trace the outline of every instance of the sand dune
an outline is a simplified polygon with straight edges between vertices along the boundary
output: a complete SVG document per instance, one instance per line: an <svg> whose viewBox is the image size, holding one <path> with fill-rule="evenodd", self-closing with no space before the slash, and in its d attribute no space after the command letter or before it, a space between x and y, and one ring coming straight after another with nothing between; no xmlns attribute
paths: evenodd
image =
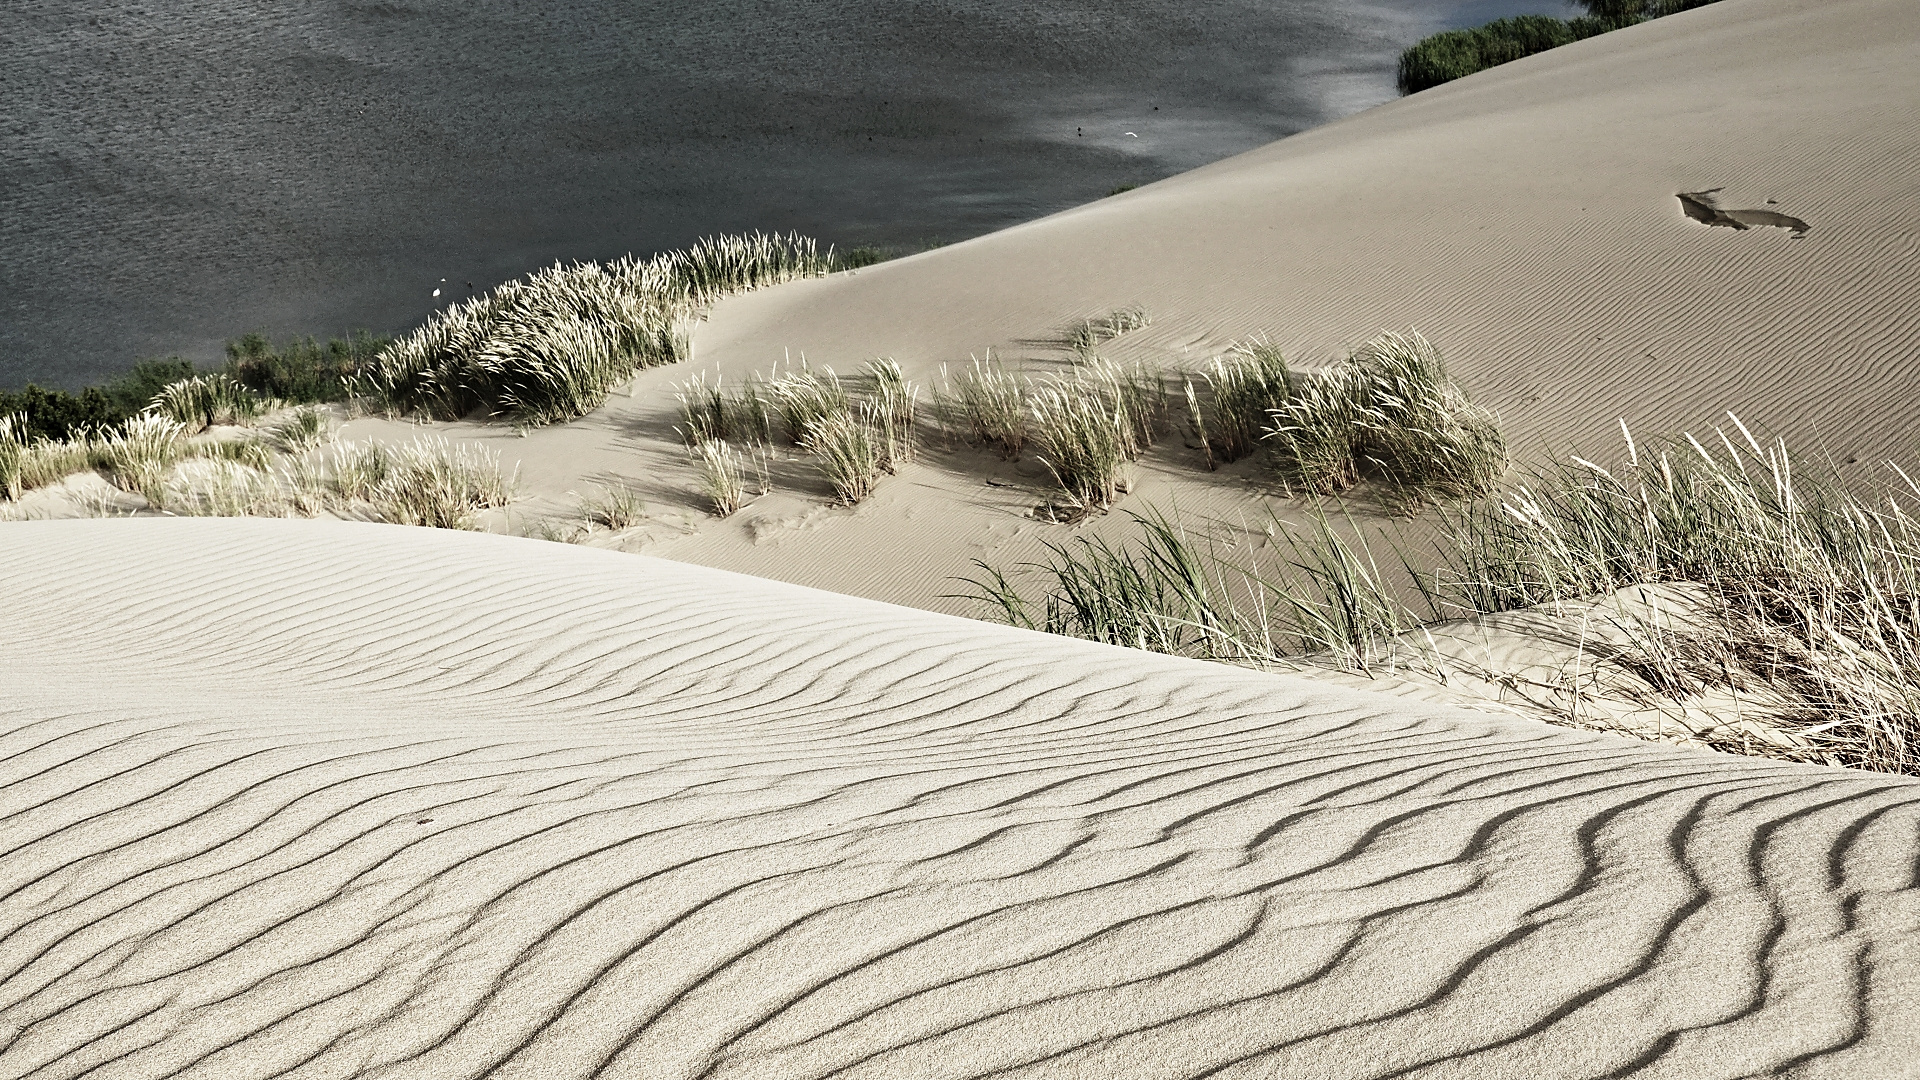
<svg viewBox="0 0 1920 1080"><path fill-rule="evenodd" d="M1044 555L1043 543L1070 535L1027 516L1052 488L1044 466L938 445L858 511L829 510L826 486L803 460L782 467L774 495L724 523L706 517L674 426L673 386L703 368L736 380L793 356L851 371L873 356L892 355L922 384L986 351L1044 369L1065 357L1045 344L1071 320L1139 304L1155 322L1113 345L1123 357L1188 367L1234 340L1265 332L1311 367L1388 328L1416 327L1439 344L1476 400L1495 409L1522 465L1578 453L1604 462L1618 450L1621 418L1643 438L1707 431L1731 409L1759 433L1778 432L1811 457L1912 460L1920 336L1920 140L1909 112L1920 97L1920 8L1903 0L1727 0L1497 68L1117 197L909 259L728 299L696 333L697 363L643 373L628 396L573 424L522 434L499 425L449 424L447 434L484 440L523 469L522 519L579 516L573 493L626 484L650 502L649 526L612 542L650 553L932 609L966 612L956 581L978 557L1006 566ZM1253 462L1215 474L1176 438L1150 455L1126 508L1157 507L1256 523L1298 509L1265 496ZM1679 198L1705 192L1720 212L1808 226L1719 228ZM410 428L362 419L348 435L410 439ZM1109 538L1131 531L1122 514L1086 527Z"/></svg>
<svg viewBox="0 0 1920 1080"><path fill-rule="evenodd" d="M1524 449L1613 442L1619 416L1649 432L1706 424L1726 410L1845 455L1906 452L1919 367L1920 142L1910 111L1920 96L1920 9L1902 0L1728 0L1514 62L1135 191L910 260L724 303L700 338L703 357L721 365L764 364L788 348L831 363L889 354L923 371L990 346L1009 353L1064 321L1138 303L1155 313L1154 341L1173 353L1201 352L1263 330L1308 362L1329 359L1386 328L1415 326L1437 342ZM1714 228L1689 216L1680 196L1709 190L1725 210L1795 219L1808 231Z"/></svg>
<svg viewBox="0 0 1920 1080"><path fill-rule="evenodd" d="M1036 635L669 562L499 537L333 522L141 520L10 524L0 538L0 657L0 1075L44 1077L1287 1077L1904 1076L1920 1058L1920 785L1897 779L1715 756L1476 716L1284 678Z"/></svg>

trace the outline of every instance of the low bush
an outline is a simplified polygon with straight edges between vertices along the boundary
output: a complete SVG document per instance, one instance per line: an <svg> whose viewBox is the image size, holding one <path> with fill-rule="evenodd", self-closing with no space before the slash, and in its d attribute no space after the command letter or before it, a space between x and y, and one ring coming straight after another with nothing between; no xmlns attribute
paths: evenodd
<svg viewBox="0 0 1920 1080"><path fill-rule="evenodd" d="M225 375L260 396L300 404L347 401L357 378L391 342L391 338L377 337L363 330L344 338L332 338L323 345L311 337L291 340L276 348L264 334L251 333L227 344Z"/></svg>
<svg viewBox="0 0 1920 1080"><path fill-rule="evenodd" d="M1500 19L1477 28L1444 31L1421 40L1400 54L1396 84L1402 94L1412 94L1497 65L1573 42L1576 38L1566 22L1549 16L1526 15Z"/></svg>
<svg viewBox="0 0 1920 1080"><path fill-rule="evenodd" d="M1443 31L1425 38L1403 51L1398 64L1397 82L1401 94L1412 94L1476 72L1580 40L1656 18L1705 5L1716 0L1580 0L1589 14L1565 21L1548 16L1526 15L1500 19L1480 27Z"/></svg>

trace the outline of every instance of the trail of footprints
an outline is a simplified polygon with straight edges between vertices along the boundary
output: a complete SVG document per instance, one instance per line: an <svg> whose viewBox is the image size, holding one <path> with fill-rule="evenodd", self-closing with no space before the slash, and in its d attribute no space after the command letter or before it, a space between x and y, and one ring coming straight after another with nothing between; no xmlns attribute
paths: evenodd
<svg viewBox="0 0 1920 1080"><path fill-rule="evenodd" d="M0 1078L202 1078L1594 1077L1901 1076L1920 1060L1920 891L1915 888L1920 786L1894 778L1772 765L1481 718L1422 713L1399 701L905 611L648 559L499 538L337 523L160 520L21 523L0 532L0 657Z"/></svg>

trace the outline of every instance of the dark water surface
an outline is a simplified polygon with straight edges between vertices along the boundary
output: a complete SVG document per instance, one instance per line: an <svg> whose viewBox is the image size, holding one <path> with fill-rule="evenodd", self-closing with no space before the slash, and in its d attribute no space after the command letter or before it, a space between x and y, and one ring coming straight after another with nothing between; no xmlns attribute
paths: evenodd
<svg viewBox="0 0 1920 1080"><path fill-rule="evenodd" d="M1525 10L1562 11L1560 0L1099 0L542 0L144 0L4 0L0 23L0 385L75 385L120 372L133 359L170 353L211 360L224 340L258 328L276 335L408 328L441 303L557 259L603 258L684 245L709 232L796 228L836 243L908 246L965 238L1215 160L1388 99L1397 50L1431 30Z"/></svg>

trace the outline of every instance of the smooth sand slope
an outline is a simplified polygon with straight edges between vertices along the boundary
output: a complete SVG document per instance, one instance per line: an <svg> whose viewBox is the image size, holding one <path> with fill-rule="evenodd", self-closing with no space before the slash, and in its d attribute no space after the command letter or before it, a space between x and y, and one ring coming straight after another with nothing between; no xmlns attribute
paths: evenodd
<svg viewBox="0 0 1920 1080"><path fill-rule="evenodd" d="M680 564L502 537L334 522L142 520L12 523L0 537L0 1076L37 1078L1192 1077L1911 1077L1920 1058L1920 785L1899 779L1715 756L1420 707L1290 679L1009 630Z"/></svg>
<svg viewBox="0 0 1920 1080"><path fill-rule="evenodd" d="M1777 432L1814 457L1920 460L1911 417L1920 405L1920 89L1920 7L1907 0L1727 0L1503 66L1127 194L906 260L727 300L695 337L701 367L737 380L792 356L850 371L868 358L890 354L923 384L974 354L1061 364L1064 354L1043 344L1070 321L1137 304L1156 321L1116 345L1121 355L1186 367L1235 340L1264 332L1312 367L1387 328L1416 327L1440 345L1475 398L1496 410L1522 462L1615 455L1622 418L1643 438L1707 431L1731 409L1758 432ZM984 454L934 452L856 513L825 510L825 486L800 462L777 475L777 495L722 524L703 517L673 425L672 385L693 373L684 366L645 373L633 392L583 421L520 438L498 426L454 425L523 465L531 516L576 512L569 493L609 482L634 486L651 502L653 523L629 548L919 606L964 610L949 594L974 557L1013 564L1066 533L1023 517L1049 494L1047 471L1031 458L1009 467ZM1146 461L1141 488L1125 503L1263 520L1271 503L1249 498L1251 466L1212 475L1177 438ZM1712 226L1690 217L1678 195L1717 188L1720 208L1791 215L1811 229ZM349 432L406 433L366 420Z"/></svg>

